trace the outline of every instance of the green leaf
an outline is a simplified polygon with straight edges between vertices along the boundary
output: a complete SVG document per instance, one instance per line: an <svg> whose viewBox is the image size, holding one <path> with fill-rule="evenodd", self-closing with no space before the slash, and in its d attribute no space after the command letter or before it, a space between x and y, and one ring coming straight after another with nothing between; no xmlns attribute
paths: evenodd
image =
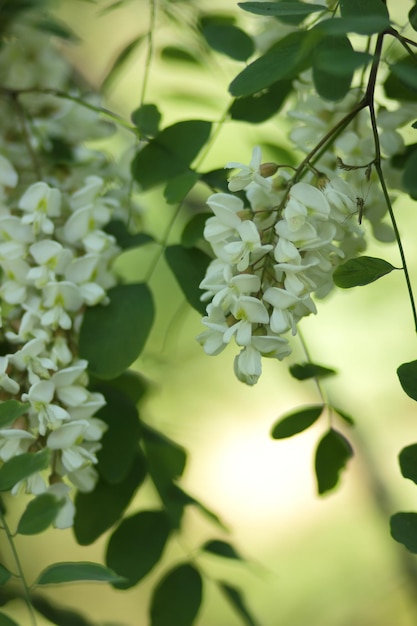
<svg viewBox="0 0 417 626"><path fill-rule="evenodd" d="M123 48L117 56L111 68L103 82L101 88L104 92L108 89L122 69L124 64L125 64L144 39L144 35L140 35L136 37L126 45Z"/></svg>
<svg viewBox="0 0 417 626"><path fill-rule="evenodd" d="M356 257L337 267L333 275L335 285L341 288L351 288L357 286L363 286L375 281L395 269L390 263L382 259L366 256Z"/></svg>
<svg viewBox="0 0 417 626"><path fill-rule="evenodd" d="M33 594L31 597L32 604L37 611L52 623L58 626L95 626L92 622L79 613L70 609L67 609L57 606L44 596Z"/></svg>
<svg viewBox="0 0 417 626"><path fill-rule="evenodd" d="M397 370L397 374L401 385L406 394L413 399L417 401L417 361L415 361L404 363L399 366Z"/></svg>
<svg viewBox="0 0 417 626"><path fill-rule="evenodd" d="M417 553L417 513L413 512L400 512L393 515L390 520L391 534L394 540L404 545L411 553Z"/></svg>
<svg viewBox="0 0 417 626"><path fill-rule="evenodd" d="M402 181L404 189L406 190L413 199L417 199L417 179L416 175L417 167L417 150L415 150L408 158L405 164Z"/></svg>
<svg viewBox="0 0 417 626"><path fill-rule="evenodd" d="M114 583L119 583L123 581L123 578L110 569L100 564L89 562L64 562L53 564L42 571L35 584L40 585L57 584L82 581Z"/></svg>
<svg viewBox="0 0 417 626"><path fill-rule="evenodd" d="M409 22L413 29L417 31L417 4L415 4L410 10L408 14L408 16Z"/></svg>
<svg viewBox="0 0 417 626"><path fill-rule="evenodd" d="M414 57L407 57L407 60L399 60L397 63L390 65L390 69L393 75L395 76L409 88L417 92L417 63ZM413 62L409 61L410 58Z"/></svg>
<svg viewBox="0 0 417 626"><path fill-rule="evenodd" d="M44 450L34 453L26 453L13 457L5 463L0 469L0 491L7 491L13 488L19 482L27 478L33 474L47 468L50 465L51 451L45 448Z"/></svg>
<svg viewBox="0 0 417 626"><path fill-rule="evenodd" d="M311 52L312 40L309 33L304 31L297 31L286 36L273 46L263 55L247 66L232 82L229 87L230 93L234 96L248 96L265 88L280 80L293 78L300 72L308 68L311 64Z"/></svg>
<svg viewBox="0 0 417 626"><path fill-rule="evenodd" d="M201 175L201 181L205 183L211 190L217 190L224 191L226 194L228 191L228 182L229 172L224 168L212 170Z"/></svg>
<svg viewBox="0 0 417 626"><path fill-rule="evenodd" d="M361 35L381 32L390 26L389 15L386 5L380 0L366 0L366 3L362 0L340 0L340 9L342 18L347 18L355 20L360 23L363 29L373 29L370 31L362 31Z"/></svg>
<svg viewBox="0 0 417 626"><path fill-rule="evenodd" d="M31 535L39 533L47 529L54 521L59 511L64 504L64 499L59 500L55 495L44 493L39 495L29 502L19 521L17 529L17 533L24 535Z"/></svg>
<svg viewBox="0 0 417 626"><path fill-rule="evenodd" d="M415 58L407 55L397 60L395 66L397 69L391 72L384 84L384 89L387 97L396 100L417 101L417 89L410 85L410 74L416 71L416 63ZM405 76L406 80L402 80Z"/></svg>
<svg viewBox="0 0 417 626"><path fill-rule="evenodd" d="M351 445L343 435L333 429L329 429L328 431L320 441L317 448L315 460L315 469L318 486L318 493L321 495L335 487L339 480L340 473L345 467L348 461L353 455L353 451Z"/></svg>
<svg viewBox="0 0 417 626"><path fill-rule="evenodd" d="M5 585L12 576L12 574L4 565L0 564L0 586L1 586Z"/></svg>
<svg viewBox="0 0 417 626"><path fill-rule="evenodd" d="M120 220L111 220L104 228L105 232L114 236L119 246L123 249L128 249L140 247L155 240L152 236L145 233L141 233L131 234L128 230L124 222Z"/></svg>
<svg viewBox="0 0 417 626"><path fill-rule="evenodd" d="M141 136L150 137L155 136L158 132L161 119L161 114L156 105L152 104L144 104L132 112L131 119L134 124L138 129Z"/></svg>
<svg viewBox="0 0 417 626"><path fill-rule="evenodd" d="M222 540L210 540L205 543L202 547L203 550L212 554L226 558L240 560L242 560L242 558L231 544Z"/></svg>
<svg viewBox="0 0 417 626"><path fill-rule="evenodd" d="M211 523L218 525L221 529L227 532L230 532L229 528L223 523L219 516L215 514L212 510L206 507L203 503L192 496L186 492L176 484L173 484L170 490L170 494L171 500L179 502L182 507L192 505L194 505L200 512L202 514L209 519Z"/></svg>
<svg viewBox="0 0 417 626"><path fill-rule="evenodd" d="M402 475L406 478L411 480L417 484L417 444L412 444L402 449L399 455L399 462L401 470Z"/></svg>
<svg viewBox="0 0 417 626"><path fill-rule="evenodd" d="M190 305L200 313L205 314L206 305L200 299L202 292L199 288L199 284L203 279L210 261L210 257L198 248L185 248L180 245L174 245L165 248L165 257L170 268Z"/></svg>
<svg viewBox="0 0 417 626"><path fill-rule="evenodd" d="M238 3L239 8L254 14L268 16L274 16L278 17L283 16L306 16L312 13L322 11L328 11L325 6L317 4L308 4L301 2L291 2L282 1L278 2L246 2Z"/></svg>
<svg viewBox="0 0 417 626"><path fill-rule="evenodd" d="M354 420L350 415L343 411L333 406L331 408L348 424L351 426L353 426L355 424Z"/></svg>
<svg viewBox="0 0 417 626"><path fill-rule="evenodd" d="M281 439L293 436L305 430L315 423L322 413L324 408L323 404L304 407L304 408L292 412L284 417L274 424L271 431L271 435L273 439Z"/></svg>
<svg viewBox="0 0 417 626"><path fill-rule="evenodd" d="M183 248L192 248L197 243L204 239L203 234L206 222L208 218L212 216L212 213L207 212L205 213L199 213L193 216L190 220L186 225L182 233L181 238L181 244Z"/></svg>
<svg viewBox="0 0 417 626"><path fill-rule="evenodd" d="M164 47L161 51L161 58L168 61L181 62L196 64L200 64L199 60L194 54L182 47L169 45Z"/></svg>
<svg viewBox="0 0 417 626"><path fill-rule="evenodd" d="M154 317L154 307L152 295L147 285L139 283L119 285L108 290L109 304L86 308L81 327L79 341L79 349L80 357L89 360L89 371L98 378L106 379L115 378L128 368L139 355L143 349L152 326Z"/></svg>
<svg viewBox="0 0 417 626"><path fill-rule="evenodd" d="M202 601L202 579L198 570L192 565L185 563L171 569L157 585L153 592L150 609L151 626L166 626L170 624L177 626L192 626L197 615Z"/></svg>
<svg viewBox="0 0 417 626"><path fill-rule="evenodd" d="M264 122L278 112L281 108L292 89L292 80L279 80L260 93L235 99L230 108L230 114L233 119L241 121L247 121L254 124Z"/></svg>
<svg viewBox="0 0 417 626"><path fill-rule="evenodd" d="M107 565L124 577L127 581L114 585L119 588L124 589L132 587L149 573L158 562L161 556L172 529L168 516L164 511L159 510L153 511L141 511L130 517L124 519L111 536L107 547L106 560Z"/></svg>
<svg viewBox="0 0 417 626"><path fill-rule="evenodd" d="M92 385L93 390L103 388L103 383L107 389L111 387L123 393L130 398L131 401L136 405L148 391L150 385L146 378L136 371L131 370L127 370L116 378L107 380L104 383L98 379L94 379L93 375L89 378Z"/></svg>
<svg viewBox="0 0 417 626"><path fill-rule="evenodd" d="M243 621L246 626L257 626L257 623L249 612L244 602L242 594L239 590L223 582L217 581L220 589L231 604L236 612Z"/></svg>
<svg viewBox="0 0 417 626"><path fill-rule="evenodd" d="M204 20L202 27L202 31L204 36L211 48L232 58L239 61L245 61L254 53L254 44L252 38L245 32L233 24L218 23L210 20Z"/></svg>
<svg viewBox="0 0 417 626"><path fill-rule="evenodd" d="M389 21L384 17L353 17L333 18L321 21L312 28L311 32L317 33L328 36L337 36L350 33L354 33L362 35L370 35L381 32L389 26Z"/></svg>
<svg viewBox="0 0 417 626"><path fill-rule="evenodd" d="M118 521L129 504L136 491L144 481L147 474L146 460L141 452L137 452L129 471L122 481L117 484L110 484L100 477L93 491L89 493L78 492L75 499L75 514L73 530L77 541L80 545L89 545L110 528Z"/></svg>
<svg viewBox="0 0 417 626"><path fill-rule="evenodd" d="M328 36L317 44L314 50L313 61L313 79L317 92L322 98L333 101L341 100L349 91L354 71L351 66L354 59L356 59L355 54L348 38L346 37L334 37Z"/></svg>
<svg viewBox="0 0 417 626"><path fill-rule="evenodd" d="M164 196L168 204L176 204L183 200L198 181L201 175L194 171L187 171L169 180L164 190Z"/></svg>
<svg viewBox="0 0 417 626"><path fill-rule="evenodd" d="M101 440L102 447L97 454L98 466L101 476L108 482L112 484L120 483L127 475L137 453L139 439L142 432L137 409L133 401L121 391L104 385L100 385L96 388L106 397L106 405L101 408L97 416L107 424L108 428Z"/></svg>
<svg viewBox="0 0 417 626"><path fill-rule="evenodd" d="M211 130L211 123L199 120L187 120L175 124L164 129L137 154L132 163L132 176L141 186L144 191L184 173L189 171L190 165L207 141Z"/></svg>
<svg viewBox="0 0 417 626"><path fill-rule="evenodd" d="M338 373L335 369L316 364L309 362L304 362L306 363L294 364L289 367L290 374L296 379L301 381L313 378L323 378L335 375Z"/></svg>
<svg viewBox="0 0 417 626"><path fill-rule="evenodd" d="M0 428L4 428L10 425L17 419L24 414L25 414L30 407L30 403L24 403L14 400L8 400L0 403Z"/></svg>
<svg viewBox="0 0 417 626"><path fill-rule="evenodd" d="M0 626L20 626L14 620L2 612L0 612Z"/></svg>

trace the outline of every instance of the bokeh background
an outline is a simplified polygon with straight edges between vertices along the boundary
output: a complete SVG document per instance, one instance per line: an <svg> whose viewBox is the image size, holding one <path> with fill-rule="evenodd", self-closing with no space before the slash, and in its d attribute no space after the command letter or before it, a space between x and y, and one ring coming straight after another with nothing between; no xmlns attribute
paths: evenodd
<svg viewBox="0 0 417 626"><path fill-rule="evenodd" d="M335 492L318 499L313 470L314 449L327 424L321 422L290 440L272 441L268 431L280 415L299 405L319 402L314 384L296 382L288 373L289 362L265 362L262 378L253 389L238 382L233 375L233 348L216 357L206 357L194 338L202 330L198 314L185 305L182 294L162 258L155 267L150 283L156 299L158 317L147 347L135 367L152 383L142 418L185 447L190 455L183 486L218 514L231 531L228 536L190 509L186 514L184 534L170 546L160 565L137 588L123 592L99 585L67 586L49 590L50 597L82 610L90 618L109 625L146 626L150 590L170 564L183 559L208 538L228 538L247 560L235 563L207 555L202 561L206 571L241 587L260 626L414 626L417 622L417 560L389 537L389 516L396 510L417 510L417 487L401 477L397 458L401 448L417 441L417 405L402 392L395 372L400 363L416 359L416 341L403 273L395 271L374 284L346 292L338 290L318 305L318 314L303 321L302 329L314 361L337 368L339 375L324 384L334 404L353 416L357 425L347 433L356 453ZM243 66L215 52L206 57L190 27L199 13L217 11L236 16L251 34L258 35L266 28L262 19L244 14L233 0L174 2L159 0L157 7L152 59L145 101L159 106L163 126L185 119L221 120L231 101L226 87ZM151 12L149 1L132 0L106 11L111 2L56 1L56 14L76 32L81 42L62 46L86 88L99 89L119 52L135 37L145 36L105 93L105 106L128 119L139 103L145 70L146 38ZM199 167L204 171L223 167L227 161L249 162L254 144L262 144L265 161L275 158L277 150L291 149L286 136L288 124L283 113L269 122L254 126L225 120ZM26 569L34 578L40 569L57 560L103 560L106 536L88 548L77 546L70 531L50 530L40 538L18 537L18 545ZM417 209L406 196L398 198L395 208L413 281L417 286ZM212 583L208 582L196 626L238 626L241 622ZM159 189L138 196L144 227L159 237L175 211ZM156 245L122 254L116 269L125 280L143 280L158 255ZM179 215L169 240L174 244L192 209L201 210L208 191L202 188L194 192L187 210ZM128 147L128 135L120 132L96 147L111 151L117 159ZM400 265L395 245L369 243L368 253ZM145 484L130 507L132 511L158 504L155 494ZM164 51L168 45L185 49L204 62L170 59ZM393 8L399 21L404 20L413 3L401 0ZM301 347L295 340L292 362L303 359ZM26 614L22 607L22 626Z"/></svg>

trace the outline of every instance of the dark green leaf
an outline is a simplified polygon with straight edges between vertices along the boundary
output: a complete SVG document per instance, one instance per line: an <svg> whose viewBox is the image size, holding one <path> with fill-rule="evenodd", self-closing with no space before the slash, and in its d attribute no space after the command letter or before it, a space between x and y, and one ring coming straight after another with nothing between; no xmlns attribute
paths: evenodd
<svg viewBox="0 0 417 626"><path fill-rule="evenodd" d="M350 415L343 411L333 406L331 408L348 424L352 426L355 424L354 420Z"/></svg>
<svg viewBox="0 0 417 626"><path fill-rule="evenodd" d="M118 583L116 587L124 589L132 587L149 573L158 562L161 556L172 529L169 519L164 511L157 510L153 511L142 511L130 517L124 519L111 536L107 548L106 563L122 576L126 578L126 582Z"/></svg>
<svg viewBox="0 0 417 626"><path fill-rule="evenodd" d="M169 180L164 190L164 196L168 204L174 204L178 203L184 199L200 178L199 174L194 171L187 171Z"/></svg>
<svg viewBox="0 0 417 626"><path fill-rule="evenodd" d="M192 248L195 244L200 242L204 238L203 233L207 219L213 215L207 212L208 213L199 213L193 216L187 224L184 229L181 236L181 245L185 248Z"/></svg>
<svg viewBox="0 0 417 626"><path fill-rule="evenodd" d="M54 18L48 17L43 17L36 21L36 28L41 31L48 33L50 35L61 38L68 41L72 43L78 43L82 40L76 34L66 23L62 22L55 17Z"/></svg>
<svg viewBox="0 0 417 626"><path fill-rule="evenodd" d="M103 82L100 88L104 91L108 89L111 84L115 79L122 69L125 63L142 42L144 39L144 35L140 35L136 37L126 45L124 47L117 56L111 68Z"/></svg>
<svg viewBox="0 0 417 626"><path fill-rule="evenodd" d="M0 613L0 626L20 626L14 620L5 614L1 612Z"/></svg>
<svg viewBox="0 0 417 626"><path fill-rule="evenodd" d="M0 469L0 491L7 491L11 489L20 481L25 479L35 473L47 468L50 463L51 451L45 448L44 450L34 453L26 453L13 457L5 463Z"/></svg>
<svg viewBox="0 0 417 626"><path fill-rule="evenodd" d="M314 50L313 61L313 80L318 94L323 98L328 100L335 101L342 99L349 91L354 71L349 65L356 59L355 54L348 38L346 37L333 37L329 36L318 43ZM332 58L334 62L330 62Z"/></svg>
<svg viewBox="0 0 417 626"><path fill-rule="evenodd" d="M55 495L44 493L39 495L29 502L18 523L17 532L24 535L31 535L39 533L47 529L54 521L59 511L64 504L64 500L59 500Z"/></svg>
<svg viewBox="0 0 417 626"><path fill-rule="evenodd" d="M311 32L318 33L328 36L336 36L351 33L355 33L363 35L369 35L381 32L387 28L389 23L384 16L376 17L371 16L359 17L352 16L352 17L333 18L321 21L311 29Z"/></svg>
<svg viewBox="0 0 417 626"><path fill-rule="evenodd" d="M305 362L307 363L294 364L289 367L290 374L295 378L300 381L313 378L322 378L335 375L337 372L336 370L323 366L309 362Z"/></svg>
<svg viewBox="0 0 417 626"><path fill-rule="evenodd" d="M75 506L76 510L73 529L77 542L81 545L87 545L93 543L97 538L114 525L118 521L129 504L133 496L144 480L147 474L146 461L142 453L137 452L127 476L118 484L110 484L100 477L93 491L89 493L78 492L75 499Z"/></svg>
<svg viewBox="0 0 417 626"><path fill-rule="evenodd" d="M417 129L417 121L415 122L411 125L413 129L414 128Z"/></svg>
<svg viewBox="0 0 417 626"><path fill-rule="evenodd" d="M199 60L194 54L187 50L181 47L169 45L163 48L161 52L161 57L165 60L177 62L182 62L196 64L200 64Z"/></svg>
<svg viewBox="0 0 417 626"><path fill-rule="evenodd" d="M7 569L4 565L0 564L0 586L1 586L5 585L12 576L11 572Z"/></svg>
<svg viewBox="0 0 417 626"><path fill-rule="evenodd" d="M132 370L127 370L118 377L113 379L107 380L104 382L106 388L111 387L123 393L130 398L131 401L136 405L148 391L150 385L146 378L137 372ZM99 387L103 385L103 382L91 376L90 381L94 390L98 389Z"/></svg>
<svg viewBox="0 0 417 626"><path fill-rule="evenodd" d="M417 31L417 4L415 4L410 10L408 14L408 16L409 22L413 29Z"/></svg>
<svg viewBox="0 0 417 626"><path fill-rule="evenodd" d="M89 360L89 371L98 378L107 379L118 377L139 356L145 344L152 326L154 317L154 307L152 295L146 284L127 284L114 287L108 291L109 304L92 307L88 307L85 312L80 332L79 345L80 357Z"/></svg>
<svg viewBox="0 0 417 626"><path fill-rule="evenodd" d="M223 531L230 532L228 528L222 521L213 511L206 507L203 503L192 496L186 492L177 485L173 484L170 491L170 496L172 501L177 501L182 507L186 506L193 505L205 516L213 523L217 524Z"/></svg>
<svg viewBox="0 0 417 626"><path fill-rule="evenodd" d="M161 114L155 104L144 104L132 112L131 119L132 121L138 129L140 134L147 137L154 137L158 132L159 126L161 118Z"/></svg>
<svg viewBox="0 0 417 626"><path fill-rule="evenodd" d="M205 275L207 267L210 262L210 257L198 248L185 248L180 245L174 245L165 248L165 258L188 302L194 308L201 314L205 313L205 305L200 299L202 292L199 288L199 284L203 279Z"/></svg>
<svg viewBox="0 0 417 626"><path fill-rule="evenodd" d="M381 32L390 26L388 10L385 4L380 0L366 0L366 3L362 0L340 0L340 9L342 17L356 20L362 23L362 27L365 29L367 27L372 28L371 32L366 31L362 31L362 34L369 34L379 32Z"/></svg>
<svg viewBox="0 0 417 626"><path fill-rule="evenodd" d="M328 11L325 6L317 4L308 4L301 2L292 2L280 1L278 2L248 2L238 3L238 6L244 10L254 14L268 16L274 16L278 17L283 16L306 16L312 13L320 11Z"/></svg>
<svg viewBox="0 0 417 626"><path fill-rule="evenodd" d="M334 488L338 484L340 472L345 468L348 461L353 455L353 451L351 445L342 434L330 428L320 441L316 451L315 464L315 469L318 486L318 492L320 495Z"/></svg>
<svg viewBox="0 0 417 626"><path fill-rule="evenodd" d="M249 612L244 602L243 597L241 592L228 584L219 581L218 583L219 587L228 600L231 604L236 612L243 621L246 626L257 626L257 623Z"/></svg>
<svg viewBox="0 0 417 626"><path fill-rule="evenodd" d="M305 430L318 420L324 408L324 404L305 407L292 412L288 415L285 416L275 423L271 431L272 438L279 439L290 437Z"/></svg>
<svg viewBox="0 0 417 626"><path fill-rule="evenodd" d="M145 233L130 234L124 222L120 220L113 220L106 225L104 229L107 233L114 236L119 246L123 249L127 249L139 247L154 241L153 237Z"/></svg>
<svg viewBox="0 0 417 626"><path fill-rule="evenodd" d="M38 594L31 594L31 600L33 605L37 611L52 623L58 626L94 626L91 621L86 619L83 615L70 609L65 609L60 606L56 606L48 599Z"/></svg>
<svg viewBox="0 0 417 626"><path fill-rule="evenodd" d="M393 515L390 520L391 532L392 537L398 542L403 544L410 552L417 553L417 513L413 512L400 512Z"/></svg>
<svg viewBox="0 0 417 626"><path fill-rule="evenodd" d="M184 173L188 172L191 164L207 141L211 130L211 123L199 120L187 120L175 124L163 130L137 154L132 163L132 174L134 178L141 186L145 190L149 189Z"/></svg>
<svg viewBox="0 0 417 626"><path fill-rule="evenodd" d="M118 583L124 580L123 578L110 569L100 564L88 562L64 562L54 564L44 569L39 576L35 584L39 585L58 584L71 582L84 581L99 582Z"/></svg>
<svg viewBox="0 0 417 626"><path fill-rule="evenodd" d="M10 425L18 418L28 411L27 410L31 407L29 403L24 403L14 400L8 400L0 403L0 428L4 428Z"/></svg>
<svg viewBox="0 0 417 626"><path fill-rule="evenodd" d="M393 75L395 76L409 88L413 90L413 91L417 91L417 61L412 57L407 57L407 60L399 60L397 63L390 65L390 69ZM410 58L414 62L409 61Z"/></svg>
<svg viewBox="0 0 417 626"><path fill-rule="evenodd" d="M399 462L401 470L402 475L406 478L411 480L417 484L417 444L412 444L402 449L399 455Z"/></svg>
<svg viewBox="0 0 417 626"><path fill-rule="evenodd" d="M201 181L207 184L211 190L218 190L228 192L228 178L230 174L229 171L223 168L207 172L201 175Z"/></svg>
<svg viewBox="0 0 417 626"><path fill-rule="evenodd" d="M417 361L413 361L411 362L403 363L398 367L397 372L401 385L406 394L413 399L417 401Z"/></svg>
<svg viewBox="0 0 417 626"><path fill-rule="evenodd" d="M151 626L166 626L170 624L177 626L192 626L199 610L202 599L202 579L198 570L193 566L187 563L172 568L157 585L154 590L150 608Z"/></svg>
<svg viewBox="0 0 417 626"><path fill-rule="evenodd" d="M408 158L405 164L402 180L404 188L409 194L413 199L417 199L417 178L416 174L417 168L417 150L415 150Z"/></svg>
<svg viewBox="0 0 417 626"><path fill-rule="evenodd" d="M333 275L335 285L341 288L349 288L366 285L389 273L395 269L390 263L382 259L365 256L349 259L347 262L339 266L335 271Z"/></svg>
<svg viewBox="0 0 417 626"><path fill-rule="evenodd" d="M235 99L230 109L231 118L236 120L247 121L251 123L260 123L265 121L271 117L280 110L287 97L291 92L292 86L292 80L281 80L274 83L265 90L257 94Z"/></svg>
<svg viewBox="0 0 417 626"><path fill-rule="evenodd" d="M416 63L415 58L408 55L397 60L395 66L397 69L391 72L384 84L385 94L390 98L396 100L417 101L417 89L410 85L410 74L416 71ZM406 78L405 82L403 79L404 75Z"/></svg>
<svg viewBox="0 0 417 626"><path fill-rule="evenodd" d="M210 540L205 543L202 547L203 550L212 554L226 558L240 560L242 560L242 558L237 552L233 546L229 543L221 540Z"/></svg>
<svg viewBox="0 0 417 626"><path fill-rule="evenodd" d="M139 440L141 433L141 428L137 409L133 401L121 391L101 384L97 389L106 397L106 405L100 409L97 416L107 424L108 428L101 440L102 447L97 454L98 465L101 476L108 482L112 484L120 483L127 475L137 453Z"/></svg>
<svg viewBox="0 0 417 626"><path fill-rule="evenodd" d="M254 43L250 36L236 26L232 24L217 23L213 21L203 22L202 31L204 36L211 48L232 58L239 61L245 61L254 53Z"/></svg>
<svg viewBox="0 0 417 626"><path fill-rule="evenodd" d="M277 43L264 54L246 67L232 82L229 87L230 92L234 97L247 96L262 90L280 80L293 78L300 72L308 68L311 64L311 47L313 42L308 32L302 31L297 31L286 36Z"/></svg>

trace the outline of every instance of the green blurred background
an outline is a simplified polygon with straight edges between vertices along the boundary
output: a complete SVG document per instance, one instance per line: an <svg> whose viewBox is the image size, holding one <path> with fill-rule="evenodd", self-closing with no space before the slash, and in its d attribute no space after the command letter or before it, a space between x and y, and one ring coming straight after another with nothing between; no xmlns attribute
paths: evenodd
<svg viewBox="0 0 417 626"><path fill-rule="evenodd" d="M353 416L357 425L348 435L356 452L336 492L318 499L313 471L314 447L327 425L321 423L288 441L271 441L268 431L279 416L298 405L319 401L313 384L298 383L288 375L289 362L265 362L261 381L252 389L236 381L233 372L233 348L214 358L206 357L194 338L201 330L199 315L184 304L183 297L164 261L160 259L150 281L156 300L158 315L153 333L136 368L153 383L142 418L185 447L191 453L183 482L186 489L214 510L231 530L230 539L248 562L231 564L208 554L203 559L205 570L241 587L261 626L414 626L417 622L417 562L389 536L389 517L394 511L417 509L417 488L400 476L397 457L401 448L417 441L417 412L414 403L402 392L395 372L399 364L417 358L411 313L402 273L396 271L374 284L347 292L336 291L324 302L318 302L318 315L305 320L301 326L314 361L336 368L340 374L325 385L334 404ZM234 1L161 2L174 17L157 10L153 57L145 101L156 104L162 113L162 126L186 119L220 120L230 103L227 86L243 65L214 53L203 63L168 60L160 53L165 46L180 46L199 55L203 54L187 24L202 10L235 14L252 35L266 26L260 18L245 16ZM57 4L57 13L80 37L81 43L62 47L87 85L99 89L120 50L149 27L150 4L143 0L133 0L110 12L102 11L107 4L65 0ZM227 537L192 510L187 511L183 536L169 548L158 568L136 588L123 592L96 585L51 588L49 597L83 610L88 617L102 623L146 626L150 591L170 563L182 560L206 539ZM263 145L265 162L275 157L272 145L288 148L286 115L256 126L227 120L221 127L199 169L222 168L227 161L249 162L253 144ZM31 575L56 560L103 560L106 536L89 548L77 546L70 532L53 530L38 538L18 537L17 544ZM106 106L127 118L139 104L146 56L146 41L135 51L106 93ZM409 199L400 197L395 208L413 280L417 286L417 209ZM196 626L238 626L241 622L209 581ZM159 189L139 196L145 230L160 235L175 212ZM116 267L125 280L138 281L144 279L157 254L156 245L123 254ZM201 209L208 192L202 188L193 192L192 202L175 223L169 242L175 243L193 207ZM369 244L368 253L400 265L396 246ZM122 133L96 146L121 155L128 145L128 136ZM146 486L140 490L130 510L157 505L156 495ZM412 2L401 1L394 6L405 17ZM292 363L303 358L301 347L295 339Z"/></svg>

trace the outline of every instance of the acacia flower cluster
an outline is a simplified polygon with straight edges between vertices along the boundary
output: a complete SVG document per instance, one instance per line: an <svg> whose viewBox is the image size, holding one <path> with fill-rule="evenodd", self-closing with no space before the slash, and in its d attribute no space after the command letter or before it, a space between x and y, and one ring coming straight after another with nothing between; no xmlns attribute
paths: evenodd
<svg viewBox="0 0 417 626"><path fill-rule="evenodd" d="M85 147L84 141L108 133L108 126L102 124L96 112L70 101L45 94L43 87L69 90L69 66L51 45L49 36L33 30L27 25L13 26L8 40L0 50L1 106L0 139L0 282L1 314L0 396L2 401L15 400L26 403L27 409L17 420L2 423L0 430L0 461L5 462L20 454L49 448L52 460L49 474L35 473L14 487L12 492L51 493L65 502L54 523L58 527L71 526L74 514L71 493L74 486L81 491L92 491L97 479L97 454L106 424L95 415L105 403L104 395L88 389L87 361L78 357L78 333L86 307L107 304L107 290L116 283L110 265L119 251L115 238L104 230L115 214L119 219L124 210L113 179L109 178L110 167L105 155Z"/></svg>

